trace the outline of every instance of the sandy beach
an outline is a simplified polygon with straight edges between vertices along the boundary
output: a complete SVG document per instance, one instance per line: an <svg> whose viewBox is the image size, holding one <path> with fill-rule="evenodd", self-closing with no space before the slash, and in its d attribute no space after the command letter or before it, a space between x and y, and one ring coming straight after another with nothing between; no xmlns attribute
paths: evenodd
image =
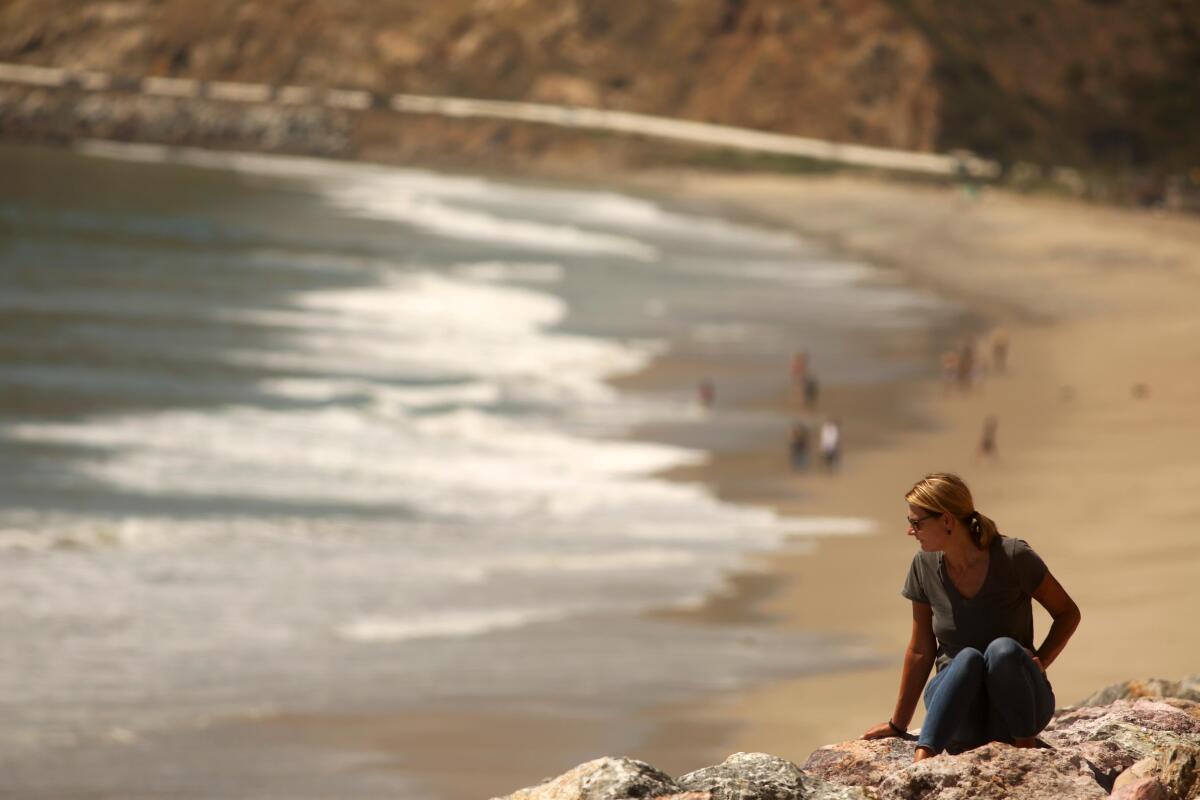
<svg viewBox="0 0 1200 800"><path fill-rule="evenodd" d="M740 619L861 639L879 654L879 667L810 675L694 704L657 707L643 717L610 724L565 719L551 713L482 721L477 714L438 714L436 720L277 720L276 735L333 750L372 750L447 797L497 797L600 755L628 755L676 775L714 763L737 751L764 751L801 763L817 746L850 738L888 717L895 701L901 656L909 634L910 606L898 593L915 547L902 524L905 491L927 471L957 471L971 484L979 510L996 520L1002 532L1029 540L1082 609L1084 623L1049 673L1061 708L1106 685L1137 677L1177 678L1198 671L1200 640L1186 620L1190 609L1200 606L1200 548L1195 547L1191 522L1200 515L1200 468L1191 451L1200 441L1200 380L1190 368L1200 357L1200 220L989 190L971 196L959 189L849 176L791 177L663 173L621 182L624 188L798 231L838 252L899 271L905 280L961 303L989 330L1004 329L1010 341L1007 370L987 373L969 392L943 383L931 362L928 379L884 384L883 388L831 387L822 393L821 411L845 415L847 452L839 475L787 472L780 442L719 454L706 466L677 471L676 478L706 482L725 500L771 505L783 513L867 517L879 525L875 535L827 539L763 557L690 616L701 625ZM521 740L483 774L459 768L456 747L486 748L501 729ZM984 420L991 414L999 420L996 454L986 458L977 451ZM1048 616L1038 608L1034 619L1038 638L1048 629ZM605 739L617 750L588 752ZM619 753L620 742L640 741L637 748ZM791 402L784 382L779 407Z"/></svg>
<svg viewBox="0 0 1200 800"><path fill-rule="evenodd" d="M1200 639L1185 619L1200 603L1200 549L1195 546L1193 523L1200 513L1200 470L1193 452L1200 439L1199 382L1193 367L1200 355L1200 221L1148 211L1121 210L988 190L974 197L954 188L908 185L861 177L669 176L649 180L686 198L708 201L801 231L845 253L900 270L910 280L965 303L1010 336L1008 370L987 376L970 391L948 390L936 380L900 389L931 416L932 430L897 434L882 446L849 452L841 475L797 478L805 513L865 515L879 522L879 535L821 541L816 553L774 558L762 568L777 579L778 590L750 605L790 626L867 636L890 663L879 669L806 677L717 701L694 717L731 724L722 752L763 751L801 762L821 744L851 738L888 717L895 700L900 660L909 633L909 605L898 593L914 547L902 524L904 491L926 471L959 471L973 488L978 509L997 521L1003 533L1024 538L1035 547L1083 610L1083 624L1050 673L1060 707L1112 682L1141 677L1180 678L1200 665ZM746 486L745 466L716 460L706 477L720 486ZM680 751L664 744L640 755L670 771L700 767L702 762L672 763ZM988 459L977 452L983 421L990 414L1000 421L996 455ZM1037 608L1037 636L1045 635L1049 618Z"/></svg>
<svg viewBox="0 0 1200 800"><path fill-rule="evenodd" d="M1200 468L1191 452L1200 441L1200 380L1191 368L1200 356L1200 219L988 190L971 196L959 189L848 176L814 178L670 173L638 176L633 188L795 230L839 252L900 271L905 280L962 303L992 330L1004 329L1010 341L1007 370L987 374L969 391L943 384L933 363L927 380L888 384L874 395L852 387L833 388L822 397L821 411L846 414L847 456L839 475L787 473L777 446L720 454L707 466L679 472L678 479L706 481L723 499L772 505L784 513L869 517L879 525L877 535L821 539L814 551L798 549L766 556L693 615L700 624L751 618L800 630L860 637L879 653L881 667L803 676L695 705L659 707L626 729L643 732L636 751L587 754L629 755L678 775L742 751L765 751L800 763L823 744L856 737L892 712L911 611L899 591L915 546L903 529L904 493L923 473L944 470L960 472L973 488L978 508L997 521L1003 533L1029 540L1083 610L1083 624L1049 673L1061 708L1108 684L1138 677L1178 678L1198 671L1200 639L1185 619L1200 604L1200 549L1193 544L1192 521L1200 515ZM465 775L421 745L420 773L449 796L497 796L571 766L563 737L576 727L567 720L511 718L529 757L504 759L490 775ZM987 458L977 451L984 419L991 414L999 420L996 454ZM1039 607L1035 612L1036 636L1043 637L1050 619Z"/></svg>

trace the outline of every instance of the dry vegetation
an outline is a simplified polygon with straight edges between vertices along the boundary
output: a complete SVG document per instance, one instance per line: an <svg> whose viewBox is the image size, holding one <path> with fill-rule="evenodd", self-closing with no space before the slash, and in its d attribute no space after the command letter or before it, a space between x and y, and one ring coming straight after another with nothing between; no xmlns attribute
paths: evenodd
<svg viewBox="0 0 1200 800"><path fill-rule="evenodd" d="M330 4L309 0L9 0L0 3L0 60L140 73L570 103L678 116L862 143L918 149L968 148L992 157L1095 168L1182 171L1200 163L1200 137L1194 136L1200 101L1200 6L1187 0L881 0L660 0L650 3L565 0L344 0Z"/></svg>

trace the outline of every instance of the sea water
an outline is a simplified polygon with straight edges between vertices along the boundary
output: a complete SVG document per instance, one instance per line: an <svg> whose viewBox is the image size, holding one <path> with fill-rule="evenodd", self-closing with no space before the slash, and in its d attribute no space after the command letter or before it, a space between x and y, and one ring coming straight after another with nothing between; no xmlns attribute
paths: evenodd
<svg viewBox="0 0 1200 800"><path fill-rule="evenodd" d="M696 605L754 553L825 536L871 534L866 520L794 517L720 501L701 485L665 480L662 471L706 460L703 448L636 440L629 433L663 423L692 430L691 441L718 448L755 436L778 437L783 469L789 419L773 412L738 409L767 383L786 382L790 355L806 347L826 383L870 383L923 368L893 346L957 312L870 266L837 257L791 233L729 221L606 190L538 186L364 164L95 143L72 150L0 148L0 490L1 748L11 760L92 741L131 741L170 729L274 711L425 707L464 701L608 706L635 698L667 699L870 658L855 641L755 628L681 625L644 612ZM746 381L718 386L718 409L704 409L693 398L698 373L666 388L618 391L609 381L670 360L737 364Z"/></svg>

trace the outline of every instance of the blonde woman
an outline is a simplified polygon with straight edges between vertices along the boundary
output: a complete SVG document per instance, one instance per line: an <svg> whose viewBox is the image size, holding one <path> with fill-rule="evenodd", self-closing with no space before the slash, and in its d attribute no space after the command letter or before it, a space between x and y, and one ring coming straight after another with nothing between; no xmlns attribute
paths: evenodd
<svg viewBox="0 0 1200 800"><path fill-rule="evenodd" d="M906 495L908 534L917 539L921 550L914 556L902 594L913 603L912 635L905 656L899 694L891 719L866 731L864 739L904 735L923 690L927 714L918 740L915 761L948 751L959 752L994 740L1021 747L1036 747L1036 735L1049 722L1054 710L1054 696L1046 671L1066 645L1082 618L1078 607L1025 540L1001 536L992 520L976 511L969 487L955 474L933 473L918 481ZM1037 600L1054 620L1042 644L1035 650L1031 600ZM935 663L938 669L926 687L926 679Z"/></svg>

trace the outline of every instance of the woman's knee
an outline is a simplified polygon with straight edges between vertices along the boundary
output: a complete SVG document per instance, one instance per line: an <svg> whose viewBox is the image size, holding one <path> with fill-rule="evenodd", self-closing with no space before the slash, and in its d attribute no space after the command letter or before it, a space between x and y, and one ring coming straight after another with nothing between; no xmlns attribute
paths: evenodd
<svg viewBox="0 0 1200 800"><path fill-rule="evenodd" d="M997 666L1011 664L1020 664L1027 656L1025 648L1015 640L1009 637L1001 637L992 641L987 648L984 658L989 670L993 669Z"/></svg>
<svg viewBox="0 0 1200 800"><path fill-rule="evenodd" d="M955 655L951 665L971 673L978 673L982 674L986 666L986 660L984 654L975 648L969 647L965 647Z"/></svg>

